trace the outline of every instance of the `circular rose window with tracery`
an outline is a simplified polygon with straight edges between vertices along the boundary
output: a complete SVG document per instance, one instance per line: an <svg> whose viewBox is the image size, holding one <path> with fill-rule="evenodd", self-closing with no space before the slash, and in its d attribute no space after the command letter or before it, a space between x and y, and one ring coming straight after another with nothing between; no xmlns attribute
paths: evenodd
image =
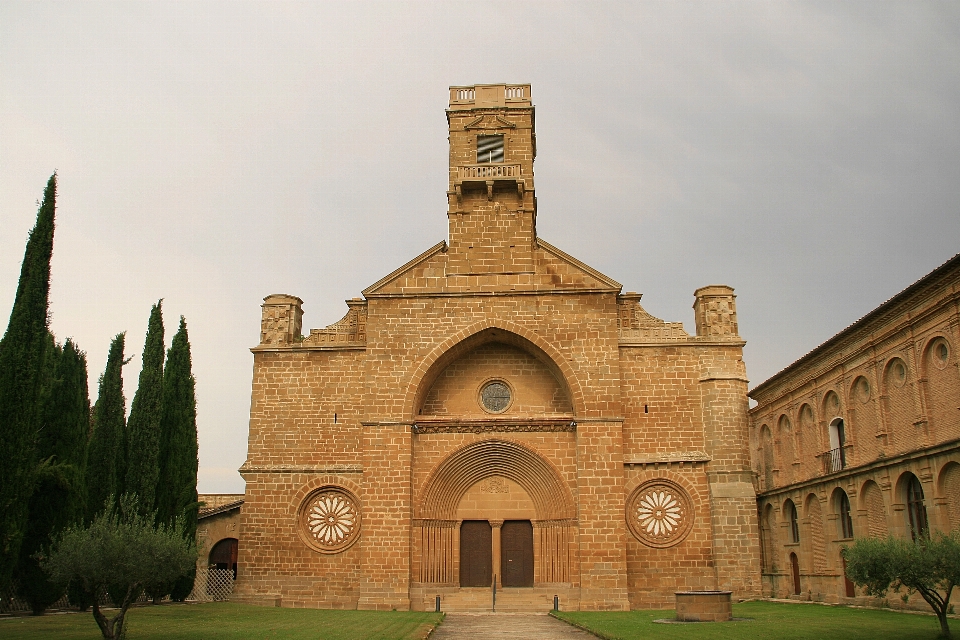
<svg viewBox="0 0 960 640"><path fill-rule="evenodd" d="M627 503L626 519L629 528L635 537L648 546L659 548L670 547L682 541L692 528L694 517L692 502L687 493L675 483L664 478L645 482L633 492Z"/></svg>
<svg viewBox="0 0 960 640"><path fill-rule="evenodd" d="M323 553L337 553L344 550L353 544L359 536L360 526L360 513L359 502L350 492L340 487L325 487L310 495L302 504L299 511L299 532L302 539L312 548Z"/></svg>

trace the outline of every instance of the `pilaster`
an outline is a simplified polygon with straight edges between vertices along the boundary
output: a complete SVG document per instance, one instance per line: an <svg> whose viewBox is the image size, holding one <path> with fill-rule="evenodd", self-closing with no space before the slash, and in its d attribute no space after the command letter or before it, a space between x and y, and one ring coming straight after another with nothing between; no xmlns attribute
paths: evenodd
<svg viewBox="0 0 960 640"><path fill-rule="evenodd" d="M629 610L626 559L626 528L623 514L624 494L622 420L578 420L577 432L580 586L580 610Z"/></svg>
<svg viewBox="0 0 960 640"><path fill-rule="evenodd" d="M409 610L411 506L411 467L412 455L411 426L407 424L378 424L364 424L362 440L364 468L363 483L363 508L364 528L361 540L363 561L358 609L397 610Z"/></svg>

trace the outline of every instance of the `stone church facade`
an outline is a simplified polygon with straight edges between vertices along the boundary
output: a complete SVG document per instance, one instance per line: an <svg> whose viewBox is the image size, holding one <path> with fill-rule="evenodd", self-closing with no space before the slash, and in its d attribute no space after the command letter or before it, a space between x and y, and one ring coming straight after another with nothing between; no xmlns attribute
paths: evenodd
<svg viewBox="0 0 960 640"><path fill-rule="evenodd" d="M450 152L448 206L449 236L350 300L342 321L302 334L302 299L285 294L264 298L260 344L255 347L248 457L241 470L245 483L235 597L286 606L376 609L432 609L438 595L445 610L488 608L494 580L501 608L549 609L556 594L563 609L612 610L671 606L677 590L732 590L735 598L760 595L761 575L756 495L750 453L747 384L733 288L706 286L694 292L695 335L645 313L636 294L538 237L534 161L537 150L530 85L451 87L448 112Z"/></svg>
<svg viewBox="0 0 960 640"><path fill-rule="evenodd" d="M751 411L751 441L759 487L758 501L762 543L764 595L855 604L871 603L845 576L841 549L859 538L893 536L916 539L936 532L960 528L960 358L960 258L959 254L750 392L757 405ZM930 610L917 594L906 605ZM891 593L888 604L901 607L901 598Z"/></svg>

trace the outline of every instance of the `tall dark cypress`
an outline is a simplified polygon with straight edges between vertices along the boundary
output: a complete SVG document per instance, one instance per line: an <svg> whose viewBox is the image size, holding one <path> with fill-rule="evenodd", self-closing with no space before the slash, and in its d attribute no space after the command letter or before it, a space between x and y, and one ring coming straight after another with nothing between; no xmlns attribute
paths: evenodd
<svg viewBox="0 0 960 640"><path fill-rule="evenodd" d="M133 400L127 427L128 441L125 491L139 496L141 509L147 514L155 509L157 485L160 471L160 427L163 391L164 331L162 315L162 299L151 310L142 358L142 367L139 377L139 384Z"/></svg>
<svg viewBox="0 0 960 640"><path fill-rule="evenodd" d="M39 565L38 554L49 547L59 532L82 520L85 497L83 474L90 417L85 354L77 349L69 338L63 346L56 344L51 334L48 339L45 381L41 395L41 417L36 444L41 465L29 506L27 533L21 546L19 562L15 570L19 593L30 605L36 615L63 596L64 585L52 582Z"/></svg>
<svg viewBox="0 0 960 640"><path fill-rule="evenodd" d="M116 335L111 345L105 370L99 380L99 394L93 413L93 429L88 448L86 475L87 496L86 505L87 522L104 509L105 501L112 495L119 495L121 491L118 480L118 461L125 458L126 453L121 449L125 428L125 400L123 392L122 367L125 363L124 356L125 333Z"/></svg>
<svg viewBox="0 0 960 640"><path fill-rule="evenodd" d="M0 589L5 589L9 584L13 569L19 558L19 553L26 526L29 498L31 494L38 465L35 443L39 416L38 397L41 389L44 352L47 345L50 267L53 245L56 197L56 173L48 181L34 227L27 241L17 292L6 331L0 343Z"/></svg>
<svg viewBox="0 0 960 640"><path fill-rule="evenodd" d="M196 538L198 501L197 488L198 458L198 440L196 418L195 382L192 372L190 347L185 319L181 315L179 328L168 351L163 383L163 408L161 422L161 456L160 479L157 496L158 523L171 523L178 517L184 517L184 535L190 539ZM171 596L175 600L181 600L188 595L193 584L193 575L185 576L173 586Z"/></svg>

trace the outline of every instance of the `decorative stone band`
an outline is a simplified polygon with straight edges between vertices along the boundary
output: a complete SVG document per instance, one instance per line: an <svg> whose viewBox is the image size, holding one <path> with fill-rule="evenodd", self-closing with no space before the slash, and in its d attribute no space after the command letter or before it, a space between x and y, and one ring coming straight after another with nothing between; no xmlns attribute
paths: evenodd
<svg viewBox="0 0 960 640"><path fill-rule="evenodd" d="M417 434L456 433L546 432L575 432L577 427L576 422L570 419L560 420L543 420L527 422L513 421L509 422L493 421L419 421L412 426L412 431Z"/></svg>
<svg viewBox="0 0 960 640"><path fill-rule="evenodd" d="M643 483L633 491L626 503L626 520L629 530L639 541L648 546L656 548L664 548L673 546L679 543L689 534L694 522L694 514L693 503L686 491L676 483L661 477Z"/></svg>
<svg viewBox="0 0 960 640"><path fill-rule="evenodd" d="M700 451L690 451L688 452L669 452L657 454L652 454L624 459L624 464L628 465L641 464L639 465L662 463L689 462L708 462L712 459L705 453Z"/></svg>
<svg viewBox="0 0 960 640"><path fill-rule="evenodd" d="M313 550L326 554L340 553L354 544L359 537L361 526L361 510L359 501L352 493L343 487L328 485L318 488L306 497L298 510L298 533L305 544Z"/></svg>

